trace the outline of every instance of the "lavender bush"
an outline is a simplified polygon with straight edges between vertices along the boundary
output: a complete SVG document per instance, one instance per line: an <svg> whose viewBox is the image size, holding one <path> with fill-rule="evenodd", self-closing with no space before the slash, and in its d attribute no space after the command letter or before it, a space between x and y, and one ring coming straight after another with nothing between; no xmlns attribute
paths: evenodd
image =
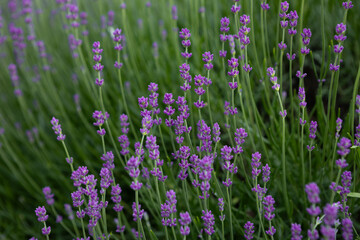
<svg viewBox="0 0 360 240"><path fill-rule="evenodd" d="M162 1L104 1L58 0L52 1L8 0L0 2L0 80L0 162L2 167L0 177L0 239L267 239L347 239L360 239L359 171L360 163L360 71L357 14L360 10L359 3L350 1L239 1Z"/></svg>

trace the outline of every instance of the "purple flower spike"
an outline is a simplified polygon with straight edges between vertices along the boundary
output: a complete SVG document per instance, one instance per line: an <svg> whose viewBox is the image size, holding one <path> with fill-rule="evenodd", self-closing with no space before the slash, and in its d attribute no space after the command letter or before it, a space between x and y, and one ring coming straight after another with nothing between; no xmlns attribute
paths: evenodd
<svg viewBox="0 0 360 240"><path fill-rule="evenodd" d="M342 220L342 236L344 240L352 240L353 238L353 231L352 222L350 218L346 218Z"/></svg>
<svg viewBox="0 0 360 240"><path fill-rule="evenodd" d="M218 204L219 210L221 214L219 217L220 221L222 221L222 223L225 219L225 214L223 213L224 211L224 202L223 198L219 198L218 200Z"/></svg>
<svg viewBox="0 0 360 240"><path fill-rule="evenodd" d="M222 19L221 17L220 24L221 24L220 31L224 33L223 34L227 33L230 29L229 26L230 22L229 18L225 17L223 17Z"/></svg>
<svg viewBox="0 0 360 240"><path fill-rule="evenodd" d="M291 229L292 235L291 240L300 240L304 237L301 234L301 225L296 223L292 223L291 225Z"/></svg>
<svg viewBox="0 0 360 240"><path fill-rule="evenodd" d="M177 201L176 199L176 195L175 191L171 190L170 190L166 192L166 195L167 199L164 204L161 204L161 208L162 224L165 226L173 227L177 225L177 219L172 215L177 212L176 205ZM188 219L186 219L186 222L188 222Z"/></svg>
<svg viewBox="0 0 360 240"><path fill-rule="evenodd" d="M253 179L256 179L259 174L261 173L261 169L259 169L259 168L261 164L260 160L261 158L261 154L258 152L256 152L252 154L251 164L252 168L252 175Z"/></svg>
<svg viewBox="0 0 360 240"><path fill-rule="evenodd" d="M35 212L39 222L44 222L48 219L48 215L46 215L46 210L44 206L40 206L42 207L38 206L40 207L36 208Z"/></svg>
<svg viewBox="0 0 360 240"><path fill-rule="evenodd" d="M54 132L57 136L57 140L60 141L64 141L66 137L62 132L61 125L59 124L59 120L54 117L53 117L51 121L52 127L53 125L52 130L53 128Z"/></svg>
<svg viewBox="0 0 360 240"><path fill-rule="evenodd" d="M336 123L336 130L335 137L338 138L340 137L340 133L342 126L342 122L343 122L341 118L337 118Z"/></svg>
<svg viewBox="0 0 360 240"><path fill-rule="evenodd" d="M353 8L353 4L352 1L344 1L342 4L342 6L345 7L343 8L347 10Z"/></svg>
<svg viewBox="0 0 360 240"><path fill-rule="evenodd" d="M271 195L269 195L265 197L263 202L264 206L265 214L264 212L264 217L269 221L271 221L275 216L275 214L273 213L275 210L274 206L275 202L275 201Z"/></svg>
<svg viewBox="0 0 360 240"><path fill-rule="evenodd" d="M180 231L181 235L186 236L190 234L190 229L189 225L191 222L191 218L189 213L187 212L183 212L185 213L180 213L180 220L179 220L181 227L180 226Z"/></svg>
<svg viewBox="0 0 360 240"><path fill-rule="evenodd" d="M341 138L338 144L337 143L339 149L338 149L337 153L344 158L345 157L350 153L351 141L350 139L344 137L342 138Z"/></svg>
<svg viewBox="0 0 360 240"><path fill-rule="evenodd" d="M42 190L43 192L48 205L50 205L50 206L54 204L54 194L51 193L51 188L47 186L46 188L45 186Z"/></svg>
<svg viewBox="0 0 360 240"><path fill-rule="evenodd" d="M307 104L305 100L305 95L306 97L305 93L305 89L301 87L299 87L298 96L300 103L299 105L302 107L306 107Z"/></svg>
<svg viewBox="0 0 360 240"><path fill-rule="evenodd" d="M215 233L214 227L215 221L214 216L211 212L211 210L202 210L202 215L201 217L204 222L204 230L206 233L207 234L211 236L214 232Z"/></svg>
<svg viewBox="0 0 360 240"><path fill-rule="evenodd" d="M270 168L267 163L266 165L262 167L263 175L263 182L266 183L270 180L270 176L271 172Z"/></svg>
<svg viewBox="0 0 360 240"><path fill-rule="evenodd" d="M316 183L313 182L308 184L305 187L305 192L307 193L308 199L311 204L315 204L320 203L320 196L319 198L320 191Z"/></svg>
<svg viewBox="0 0 360 240"><path fill-rule="evenodd" d="M203 57L202 60L207 64L204 64L204 68L208 70L211 70L213 68L213 64L211 63L213 60L213 54L210 53L212 52L206 52L201 56Z"/></svg>
<svg viewBox="0 0 360 240"><path fill-rule="evenodd" d="M324 214L325 216L323 220L325 224L329 226L333 226L334 225L337 218L338 208L339 207L335 204L329 205L331 204L327 204L324 208Z"/></svg>
<svg viewBox="0 0 360 240"><path fill-rule="evenodd" d="M248 240L249 240L253 239L253 235L255 231L254 230L254 224L252 222L248 221L244 226L245 232L244 237Z"/></svg>

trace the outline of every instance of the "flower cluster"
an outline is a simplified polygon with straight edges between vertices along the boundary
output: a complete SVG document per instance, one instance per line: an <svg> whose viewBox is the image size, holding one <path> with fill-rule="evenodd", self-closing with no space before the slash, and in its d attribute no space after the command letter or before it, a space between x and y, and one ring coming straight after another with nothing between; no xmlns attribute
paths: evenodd
<svg viewBox="0 0 360 240"><path fill-rule="evenodd" d="M124 114L123 113L120 117L120 122L122 135L118 137L118 140L120 144L121 149L120 153L124 156L128 154L129 154L129 147L130 143L127 135L129 131L128 125L129 126L128 120L128 116Z"/></svg>
<svg viewBox="0 0 360 240"><path fill-rule="evenodd" d="M264 216L269 222L269 228L266 232L269 236L273 236L276 232L276 231L275 227L271 225L271 222L272 220L275 216L274 212L275 210L274 206L275 202L274 198L270 195L269 195L265 197L264 198L263 202L264 206Z"/></svg>
<svg viewBox="0 0 360 240"><path fill-rule="evenodd" d="M189 226L191 222L191 218L189 213L187 212L183 212L185 213L180 213L180 217L179 221L181 226L180 229L180 231L181 235L186 236L190 234L190 228Z"/></svg>
<svg viewBox="0 0 360 240"><path fill-rule="evenodd" d="M166 195L167 199L164 204L161 204L161 210L162 224L165 226L173 227L177 225L177 218L173 215L177 212L176 205L177 201L176 198L176 194L174 190L170 190L166 192ZM188 218L184 221L186 222L182 221L183 224L180 225L186 225L184 224L188 222Z"/></svg>
<svg viewBox="0 0 360 240"><path fill-rule="evenodd" d="M288 22L289 14L287 14L289 7L289 3L286 1L282 2L281 1L280 8L281 11L279 15L282 20L280 22L281 28L285 29L286 28L288 27ZM281 41L278 45L279 49L283 51L284 50L288 47L287 46L284 41Z"/></svg>
<svg viewBox="0 0 360 240"><path fill-rule="evenodd" d="M114 48L117 52L118 53L118 57L117 61L115 61L114 67L118 69L122 69L121 68L123 65L124 64L120 62L120 52L123 48L122 42L124 39L125 38L123 34L122 36L122 30L117 28L113 32L113 41L115 42L115 46Z"/></svg>
<svg viewBox="0 0 360 240"><path fill-rule="evenodd" d="M95 110L92 116L95 120L96 121L92 124L95 126L97 126L99 127L99 131L98 129L97 132L100 136L104 136L106 134L106 130L103 128L102 127L105 122L110 116L106 111L105 114L101 111Z"/></svg>
<svg viewBox="0 0 360 240"><path fill-rule="evenodd" d="M304 54L304 55L309 54L310 50L307 46L309 45L310 41L310 39L312 35L310 28L304 28L303 31L303 33L301 33L302 40L303 46L301 49L301 53Z"/></svg>
<svg viewBox="0 0 360 240"><path fill-rule="evenodd" d="M66 137L67 136L62 133L61 124L59 124L59 120L54 117L53 117L51 121L52 126L52 130L53 129L55 134L57 135L57 140L60 141L64 141Z"/></svg>
<svg viewBox="0 0 360 240"><path fill-rule="evenodd" d="M183 52L181 53L182 57L184 57L187 61L192 55L192 53L190 53L189 54L188 49L191 45L190 39L191 35L190 31L186 28L182 28L180 32L179 33L180 38L183 39L181 43L182 43L183 47L185 47L185 52Z"/></svg>
<svg viewBox="0 0 360 240"><path fill-rule="evenodd" d="M98 41L93 43L93 48L92 50L94 54L93 59L95 61L95 65L93 66L94 70L95 70L98 72L98 76L95 81L96 85L97 85L101 87L103 85L104 81L104 79L101 79L101 73L104 67L101 63L102 57L101 53L103 52L103 49L100 48L100 42Z"/></svg>
<svg viewBox="0 0 360 240"><path fill-rule="evenodd" d="M156 140L156 136L150 135L148 137L147 135L145 147L148 149L149 153L149 158L155 162L153 169L149 172L160 181L163 182L167 179L167 176L163 174L162 167L164 163L164 160L161 160L160 157L159 145L157 145Z"/></svg>
<svg viewBox="0 0 360 240"><path fill-rule="evenodd" d="M48 215L46 214L46 210L44 206L38 206L40 207L36 208L35 212L39 222L43 222L44 223L44 227L42 229L42 234L45 235L50 235L51 229L51 228L49 225L47 228L46 224L47 218L48 220Z"/></svg>

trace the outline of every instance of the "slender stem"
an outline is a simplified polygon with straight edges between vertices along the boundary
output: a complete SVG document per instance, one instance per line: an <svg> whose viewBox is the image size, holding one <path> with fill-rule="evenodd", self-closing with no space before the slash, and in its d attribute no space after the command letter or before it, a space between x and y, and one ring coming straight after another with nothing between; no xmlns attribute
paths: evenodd
<svg viewBox="0 0 360 240"><path fill-rule="evenodd" d="M290 209L288 196L287 191L286 173L286 169L285 150L285 139L286 135L285 128L285 116L282 116L282 174L283 190L284 198L286 206L287 213L290 217ZM276 91L277 95L280 104L281 110L281 112L284 113L284 110L282 102L279 91Z"/></svg>
<svg viewBox="0 0 360 240"><path fill-rule="evenodd" d="M70 156L68 150L64 141L61 141L65 151L66 155L70 162ZM70 164L71 169L72 173L74 171L73 164L73 163Z"/></svg>
<svg viewBox="0 0 360 240"><path fill-rule="evenodd" d="M227 187L226 190L227 190L228 206L229 213L230 223L230 236L231 240L233 240L234 239L233 232L232 215L232 211L231 200L229 191L229 187ZM229 175L229 172L226 174Z"/></svg>

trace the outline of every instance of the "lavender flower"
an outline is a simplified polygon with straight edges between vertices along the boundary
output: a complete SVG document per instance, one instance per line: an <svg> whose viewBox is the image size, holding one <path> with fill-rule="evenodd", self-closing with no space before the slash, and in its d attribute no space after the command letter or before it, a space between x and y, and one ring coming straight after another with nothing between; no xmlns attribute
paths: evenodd
<svg viewBox="0 0 360 240"><path fill-rule="evenodd" d="M261 172L261 168L260 170L259 168L261 164L260 160L261 158L261 154L258 152L256 152L252 154L251 164L252 168L252 175L253 179L256 179Z"/></svg>
<svg viewBox="0 0 360 240"><path fill-rule="evenodd" d="M48 187L44 187L42 190L48 205L50 205L50 206L54 204L54 194L51 193L51 188L47 186Z"/></svg>
<svg viewBox="0 0 360 240"><path fill-rule="evenodd" d="M233 146L233 150L235 154L239 154L243 152L243 150L242 146L245 142L245 139L248 135L244 128L237 128L234 134L235 135L234 139L236 144L234 148Z"/></svg>
<svg viewBox="0 0 360 240"><path fill-rule="evenodd" d="M345 159L346 156L350 153L351 141L350 139L344 137L342 138L341 138L337 145L338 145L338 149L339 148L337 152L341 157L341 159L336 160L336 165L341 168L344 168L348 166L348 164Z"/></svg>
<svg viewBox="0 0 360 240"><path fill-rule="evenodd" d="M123 34L122 36L122 30L117 28L113 32L113 40L115 43L114 49L117 51L118 57L117 61L115 61L114 67L118 69L121 69L123 65L124 64L120 62L120 52L123 48L122 42L125 38Z"/></svg>
<svg viewBox="0 0 360 240"><path fill-rule="evenodd" d="M301 225L296 223L292 223L291 225L291 229L292 235L291 240L300 240L304 237L301 234Z"/></svg>
<svg viewBox="0 0 360 240"><path fill-rule="evenodd" d="M140 174L139 165L140 167L140 162L139 157L132 156L127 162L127 166L125 168L128 172L129 170L129 176L135 179L132 182L130 186L134 191L137 191L141 189L142 185L142 183L138 181L137 177L138 178Z"/></svg>
<svg viewBox="0 0 360 240"><path fill-rule="evenodd" d="M211 236L214 232L215 233L214 227L215 221L214 216L211 212L211 210L202 210L202 215L201 217L204 222L204 230L206 233L207 234Z"/></svg>
<svg viewBox="0 0 360 240"><path fill-rule="evenodd" d="M301 33L302 40L303 46L301 49L301 53L304 55L309 54L310 50L307 46L309 45L311 36L312 36L311 30L308 28L304 28L303 31L303 33Z"/></svg>
<svg viewBox="0 0 360 240"><path fill-rule="evenodd" d="M316 137L317 124L317 122L315 121L311 121L309 129L309 137L311 140L311 144L306 146L309 151L312 151L313 150L315 146L312 145L313 141Z"/></svg>
<svg viewBox="0 0 360 240"><path fill-rule="evenodd" d="M104 50L100 48L100 41L99 43L98 41L93 43L93 48L92 50L94 54L93 59L95 61L95 65L93 67L98 73L98 77L95 82L96 84L97 85L101 87L103 85L104 81L104 79L101 79L101 73L104 67L101 63L102 58L101 54L103 51Z"/></svg>
<svg viewBox="0 0 360 240"><path fill-rule="evenodd" d="M52 130L53 128L54 132L57 136L57 140L60 141L64 141L66 136L62 132L61 125L59 124L59 120L54 117L53 117L51 121L52 127L53 125Z"/></svg>
<svg viewBox="0 0 360 240"><path fill-rule="evenodd" d="M214 136L213 138L213 142L217 143L221 140L220 136L221 132L220 131L220 127L218 123L214 123L213 127L213 131L212 131Z"/></svg>
<svg viewBox="0 0 360 240"><path fill-rule="evenodd" d="M267 163L266 165L262 167L263 175L263 181L265 184L270 180L270 176L271 172L270 168Z"/></svg>
<svg viewBox="0 0 360 240"><path fill-rule="evenodd" d="M273 85L272 87L275 91L279 91L280 90L280 86L277 82L277 76L275 76L275 70L271 67L270 66L267 70L267 74L270 78L270 82L271 81Z"/></svg>
<svg viewBox="0 0 360 240"><path fill-rule="evenodd" d="M177 219L174 216L177 210L176 207L177 200L176 199L176 194L174 190L170 190L166 192L166 195L167 199L164 204L161 204L161 211L162 223L164 226L168 226L172 227L176 226L177 222L176 224Z"/></svg>
<svg viewBox="0 0 360 240"><path fill-rule="evenodd" d="M40 207L36 208L35 212L39 222L43 222L44 223L44 227L42 229L42 234L45 235L50 235L51 229L50 225L48 228L46 225L46 223L45 223L48 218L48 215L46 215L46 210L44 206L38 206Z"/></svg>
<svg viewBox="0 0 360 240"><path fill-rule="evenodd" d="M273 236L276 232L276 228L275 230L274 226L271 226L271 222L272 220L275 216L274 212L275 210L274 206L275 202L275 201L271 195L265 196L263 201L264 207L264 216L269 222L269 228L266 232L269 236Z"/></svg>
<svg viewBox="0 0 360 240"><path fill-rule="evenodd" d="M102 127L105 122L110 116L106 111L105 114L101 111L95 110L92 116L95 120L96 121L92 124L95 126L97 126L99 127L99 131L98 129L97 132L100 136L104 136L106 133L105 129L102 128Z"/></svg>
<svg viewBox="0 0 360 240"><path fill-rule="evenodd" d="M118 183L117 185L113 185L111 191L111 199L115 205L114 204L114 208L113 206L114 211L119 212L123 210L123 207L120 203L122 199L120 193L121 195L122 190Z"/></svg>
<svg viewBox="0 0 360 240"><path fill-rule="evenodd" d="M193 54L188 52L188 48L190 47L191 43L189 39L191 36L191 35L190 31L186 28L182 28L180 32L179 33L180 38L184 39L182 41L183 48L184 46L185 48L185 52L182 52L181 55L187 60L192 56L192 55Z"/></svg>
<svg viewBox="0 0 360 240"><path fill-rule="evenodd" d="M208 191L210 190L210 184L209 182L211 178L211 174L213 170L212 166L214 158L214 156L212 155L205 155L199 162L200 171L199 174L199 179L202 180L200 187L202 194L198 197L201 199L205 199L209 197Z"/></svg>
<svg viewBox="0 0 360 240"><path fill-rule="evenodd" d="M192 78L190 74L189 73L190 69L190 65L186 63L183 64L179 66L180 70L179 69L180 75L180 77L184 80L184 84L181 86L180 87L181 90L186 91L190 90L191 89L191 85L190 84L192 80Z"/></svg>
<svg viewBox="0 0 360 240"><path fill-rule="evenodd" d="M232 152L232 148L226 145L221 149L221 156L224 161L225 161L223 167L229 172L234 174L237 173L238 168L233 164L235 163L230 163L230 159L231 161L233 158ZM227 176L226 180L222 182L226 187L230 187L232 184L231 177L230 179L229 174L227 174Z"/></svg>
<svg viewBox="0 0 360 240"><path fill-rule="evenodd" d="M342 221L342 236L344 240L352 240L353 238L353 231L352 222L350 218L344 218Z"/></svg>
<svg viewBox="0 0 360 240"><path fill-rule="evenodd" d="M172 19L175 20L179 19L178 18L177 11L177 6L175 5L173 5L171 11L172 15Z"/></svg>
<svg viewBox="0 0 360 240"><path fill-rule="evenodd" d="M252 222L248 221L249 222L246 222L245 226L244 224L245 233L244 235L245 239L249 240L253 239L253 235L255 231L254 230L254 224Z"/></svg>
<svg viewBox="0 0 360 240"><path fill-rule="evenodd" d="M180 229L180 231L181 235L186 236L190 234L190 229L189 225L191 222L191 218L189 213L187 212L182 212L184 213L180 213L180 217L179 221L181 226Z"/></svg>
<svg viewBox="0 0 360 240"><path fill-rule="evenodd" d="M335 223L337 216L338 208L335 203L334 205L327 204L324 208L324 213L325 217L324 217L323 221L325 225L321 226L321 232L325 238L331 240L336 238L336 229L331 227L335 224Z"/></svg>
<svg viewBox="0 0 360 240"><path fill-rule="evenodd" d="M340 137L340 133L342 126L342 122L343 122L341 118L337 118L336 123L336 130L335 137L338 139ZM356 140L355 141L356 143Z"/></svg>
<svg viewBox="0 0 360 240"><path fill-rule="evenodd" d="M218 204L219 210L221 214L219 217L220 221L222 221L222 223L225 219L225 214L223 213L224 211L224 202L223 198L219 198L218 200Z"/></svg>
<svg viewBox="0 0 360 240"><path fill-rule="evenodd" d="M213 54L210 53L212 52L207 51L209 52L206 52L203 54L202 55L203 58L201 59L207 64L204 64L204 68L207 70L211 70L213 68L213 64L211 63L213 60Z"/></svg>
<svg viewBox="0 0 360 240"><path fill-rule="evenodd" d="M320 203L320 196L319 198L320 191L316 183L313 182L308 184L305 187L305 191L308 197L309 202L312 204L311 207L306 209L309 214L313 216L316 216L320 214L321 212L320 208L315 204Z"/></svg>
<svg viewBox="0 0 360 240"><path fill-rule="evenodd" d="M139 219L141 220L143 218L144 214L145 211L142 209L141 208L141 204L138 205L138 209L137 210L136 204L137 203L133 202L132 207L133 212L132 217L133 215L133 221L135 222Z"/></svg>

